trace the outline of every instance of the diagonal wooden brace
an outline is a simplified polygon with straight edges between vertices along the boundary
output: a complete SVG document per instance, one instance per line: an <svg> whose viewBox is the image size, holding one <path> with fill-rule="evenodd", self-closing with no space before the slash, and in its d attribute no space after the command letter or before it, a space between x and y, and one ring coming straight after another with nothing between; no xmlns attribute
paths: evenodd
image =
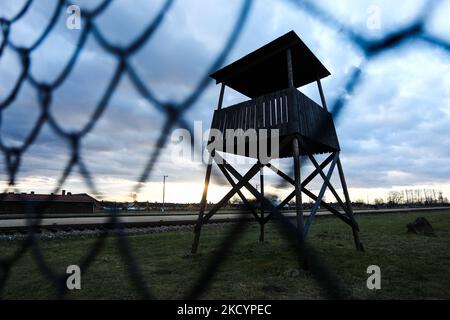
<svg viewBox="0 0 450 320"><path fill-rule="evenodd" d="M308 155L310 160L313 164L315 167L315 168L319 170L319 173L324 181L327 185L329 189L347 215L348 215L348 209L347 205L345 205L337 193L335 189L328 178L328 180L323 171L319 166L319 165L313 155Z"/></svg>
<svg viewBox="0 0 450 320"><path fill-rule="evenodd" d="M331 177L332 174L339 156L339 152L334 153L334 158L329 168L328 172L326 176L323 176L324 180L324 182L321 188L319 193L318 198L314 204L314 205L309 216L305 225L304 232L304 237L306 238L310 227L313 221L321 202L323 198L325 192L328 185L327 183ZM319 170L319 173L323 174L323 170Z"/></svg>
<svg viewBox="0 0 450 320"><path fill-rule="evenodd" d="M329 204L322 200L319 204L328 210L333 214L338 217L342 220L347 224L352 227L354 226L352 223L351 219L344 215L334 208ZM317 201L318 197L313 194L312 192L307 189L305 183L310 182L312 179L308 181L305 179L302 184L302 192L312 199L312 200ZM295 181L287 175L280 170L271 165L271 169L287 181L293 185L294 185ZM286 203L292 199L291 195L296 193L292 193L285 199L288 199ZM316 169L310 176L314 176L318 174L318 172ZM270 219L270 216L267 216L266 219ZM326 166L328 164L328 163L324 165ZM333 159L333 157L330 158ZM287 200L283 201L284 202Z"/></svg>
<svg viewBox="0 0 450 320"><path fill-rule="evenodd" d="M348 209L348 210L347 214L352 221L355 227L355 230L359 232L359 227L354 217L353 211L351 206L351 202L348 191L342 166L340 159L338 159L337 164L339 174L346 202ZM362 244L360 244L361 246L362 251L363 251Z"/></svg>
<svg viewBox="0 0 450 320"><path fill-rule="evenodd" d="M248 181L254 177L259 171L259 170L262 165L258 162L257 163L252 166L252 167L228 193L212 208L204 218L203 221L205 223L222 207L226 204L226 202L230 200L237 192L238 191L246 184L248 184ZM219 162L216 161L217 157L222 158L216 153L214 156L214 160L215 160L217 164ZM223 161L225 161L224 158Z"/></svg>
<svg viewBox="0 0 450 320"><path fill-rule="evenodd" d="M268 200L254 187L248 182L251 178L244 183L244 185L251 194L265 206L273 207L276 210L275 206ZM216 159L220 160L222 166L237 179L241 182L242 182L244 177L235 169L229 164L228 164L226 160L216 154ZM261 168L264 165L260 164Z"/></svg>
<svg viewBox="0 0 450 320"><path fill-rule="evenodd" d="M257 221L261 223L261 219L256 211L252 205L246 198L242 193L241 191L237 191L237 193L244 203L254 216ZM217 164L217 165L228 181L233 188L234 186L235 188L236 184L228 172L222 164Z"/></svg>
<svg viewBox="0 0 450 320"><path fill-rule="evenodd" d="M273 165L269 163L269 164L265 165L281 177L292 184L294 184L295 183L293 179L286 174L284 173ZM300 187L304 188L316 177L320 170L316 169L306 178L302 182ZM286 199L281 202L278 206L280 208L284 207L295 195L295 191L294 191L286 197ZM320 166L321 169L324 169L333 159L333 154L332 154L328 157L327 157Z"/></svg>
<svg viewBox="0 0 450 320"><path fill-rule="evenodd" d="M320 203L322 207L323 207L339 218L351 227L353 227L354 226L351 220L345 215L344 215L328 203L327 203L322 200ZM317 201L319 197L315 195L310 191L305 188L306 189L302 189L302 192L312 199L312 200Z"/></svg>

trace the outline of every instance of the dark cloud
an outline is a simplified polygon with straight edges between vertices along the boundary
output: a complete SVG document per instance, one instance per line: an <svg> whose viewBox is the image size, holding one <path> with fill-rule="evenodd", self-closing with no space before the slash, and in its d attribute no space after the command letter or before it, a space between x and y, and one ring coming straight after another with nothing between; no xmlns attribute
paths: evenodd
<svg viewBox="0 0 450 320"><path fill-rule="evenodd" d="M448 133L450 125L450 54L414 41L398 49L387 52L369 63L363 71L363 80L349 99L340 118L336 121L348 183L351 187L364 189L431 184L439 184L450 187L450 141ZM220 51L234 23L241 1L228 1L221 3L198 1L177 1L153 38L130 61L145 83L164 101L180 101L190 93ZM124 76L101 120L82 142L82 156L100 190L118 197L128 196L129 189L137 180L148 160L166 117L139 95L128 78ZM254 2L254 9L228 62L238 58L292 29L298 33L332 73L323 83L329 105L339 97L352 70L363 62L362 53L340 33L300 10L290 2L263 0ZM90 37L74 69L63 85L54 92L51 110L58 123L67 130L79 130L87 123L103 93L117 63L116 59L102 49L94 38ZM411 21L420 10L423 1L414 1L398 5L387 1L340 3L325 1L318 4L366 36L377 38ZM25 181L35 181L39 186L49 184L47 179L58 178L71 153L68 142L56 135L48 126L44 126L35 143L25 154L19 177ZM164 1L117 1L100 16L97 23L100 30L111 43L126 45L140 33L157 13ZM81 32L66 29L63 14L55 29L33 54L32 75L41 81L51 82L58 76L76 47ZM25 84L17 99L2 115L1 139L8 145L20 145L35 123L39 110L34 90ZM46 0L34 3L31 11L13 29L11 35L16 44L28 45L34 41L48 21L56 1ZM174 162L172 156L173 144L168 144L161 156L149 181L158 181L161 175L168 174L179 182L202 182L204 168L199 164ZM212 84L185 116L189 121L200 120L208 128L217 100L218 88ZM20 64L8 48L0 60L0 99L7 95L20 71ZM380 6L383 29L375 31L366 28L367 8L372 4ZM448 19L442 19L437 12L436 17L427 27L436 34L449 28ZM12 16L20 6L20 1L3 1L1 6L5 16ZM224 102L226 106L243 100L243 96L228 89ZM68 183L81 191L85 189L76 171ZM316 101L320 101L315 85L300 89ZM76 2L92 9L99 1L85 1ZM286 169L291 163L285 160L281 165ZM277 179L269 176L269 181L275 185ZM214 179L218 185L224 181Z"/></svg>

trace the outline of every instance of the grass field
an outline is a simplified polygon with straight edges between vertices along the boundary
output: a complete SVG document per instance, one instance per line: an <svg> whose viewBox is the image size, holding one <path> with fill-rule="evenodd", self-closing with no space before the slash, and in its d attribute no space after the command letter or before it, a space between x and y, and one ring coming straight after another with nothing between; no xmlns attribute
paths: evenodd
<svg viewBox="0 0 450 320"><path fill-rule="evenodd" d="M374 215L364 215L357 217L361 230L361 237L366 249L365 253L355 252L350 228L335 218L317 218L311 229L310 241L322 259L340 280L352 297L358 299L450 299L450 211L437 212L423 212ZM320 299L326 297L310 271L297 270L296 256L275 227L268 223L265 243L258 243L258 226L252 223L236 242L212 283L202 297L209 299ZM134 236L128 238L148 285L157 297L168 299L182 298L188 289L205 269L208 259L218 249L218 245L228 229L228 225L224 229L204 228L198 255L192 256L188 255L193 233L180 231ZM109 238L106 245L90 268L82 274L82 290L70 292L67 297L71 299L132 299L139 298L126 272L127 261L123 261L115 238ZM29 251L15 265L2 293L3 299L46 299L55 297L55 289L39 270ZM95 239L42 240L41 245L47 263L62 273L69 264L76 264L92 244ZM426 217L434 227L437 236L427 237L406 233L406 224L421 216ZM381 266L381 290L370 291L366 288L367 267L374 264ZM4 242L0 244L0 259L11 255L17 247L18 243Z"/></svg>

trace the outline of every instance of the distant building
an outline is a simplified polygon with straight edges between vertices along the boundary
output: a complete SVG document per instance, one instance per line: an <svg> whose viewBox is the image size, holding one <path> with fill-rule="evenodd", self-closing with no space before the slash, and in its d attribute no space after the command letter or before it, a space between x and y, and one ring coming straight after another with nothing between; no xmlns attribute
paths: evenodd
<svg viewBox="0 0 450 320"><path fill-rule="evenodd" d="M76 194L66 193L64 189L60 195L36 194L34 192L28 193L6 193L0 194L0 214L25 214L28 209L31 212L36 212L39 208L43 208L43 213L58 213L67 214L92 213L101 210L101 204L93 197L87 194Z"/></svg>

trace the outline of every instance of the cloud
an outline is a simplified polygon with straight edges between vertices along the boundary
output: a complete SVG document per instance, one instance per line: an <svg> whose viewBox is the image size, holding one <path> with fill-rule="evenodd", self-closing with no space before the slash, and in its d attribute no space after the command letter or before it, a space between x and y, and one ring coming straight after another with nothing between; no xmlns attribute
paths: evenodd
<svg viewBox="0 0 450 320"><path fill-rule="evenodd" d="M432 184L450 185L450 139L448 134L450 125L450 54L416 40L374 58L363 70L363 80L349 99L336 123L348 185L363 190L386 190L393 187ZM191 0L175 2L168 15L155 34L130 60L142 80L161 100L178 102L189 95L221 50L233 26L242 2L237 0L220 3ZM166 117L138 93L127 77L123 77L106 110L92 131L82 141L81 154L99 189L110 197L126 198L142 172L154 148ZM341 32L300 9L290 1L259 0L253 2L253 9L238 42L226 62L231 62L288 31L295 30L333 74L322 82L329 105L339 97L353 69L364 61L362 53ZM51 111L58 123L67 131L79 130L87 123L101 98L118 62L116 58L103 50L91 35L74 68L64 83L53 93ZM420 12L424 1L410 1L401 5L386 1L368 1L348 2L322 1L318 5L366 37L377 38L413 20ZM19 176L24 189L43 188L54 183L70 156L70 145L46 124L32 147L25 153ZM115 44L126 45L143 30L161 7L162 1L115 1L95 22L108 40ZM59 75L76 47L81 32L65 29L65 15L61 15L55 28L32 55L32 75L40 81L51 82ZM35 90L25 83L15 102L2 113L1 140L9 146L20 146L36 121L40 111ZM166 173L179 183L202 184L205 168L197 163L181 163L172 161L173 144L169 143L162 152L142 199L159 199L158 178ZM31 9L10 32L14 43L27 46L36 39L50 18L56 1L45 0L34 3ZM185 115L189 122L203 121L203 127L208 127L217 102L218 88L211 84L200 99ZM8 94L20 71L20 64L9 48L0 59L0 101ZM373 3L381 8L382 30L370 30L366 28L367 9ZM449 28L449 23L438 10L427 27L436 35ZM65 187L80 192L87 191L76 171ZM10 18L20 7L20 1L10 1L0 4L5 15ZM228 105L244 100L244 96L227 89L224 104ZM300 89L315 101L320 101L315 84ZM99 2L77 1L92 8ZM278 180L270 175L267 180L275 186ZM288 168L292 161L281 161L282 168ZM224 186L224 181L214 179L217 186ZM171 201L178 201L173 193ZM216 202L217 194L210 199ZM0 164L4 168L3 157Z"/></svg>

